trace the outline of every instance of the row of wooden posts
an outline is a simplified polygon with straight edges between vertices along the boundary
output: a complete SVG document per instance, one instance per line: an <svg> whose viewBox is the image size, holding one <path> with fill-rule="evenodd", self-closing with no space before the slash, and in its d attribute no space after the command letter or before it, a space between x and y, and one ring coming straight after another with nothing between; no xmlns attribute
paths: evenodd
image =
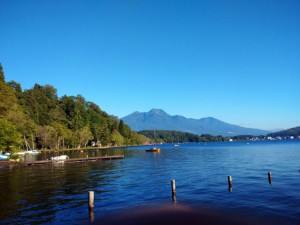
<svg viewBox="0 0 300 225"><path fill-rule="evenodd" d="M230 176L228 176L228 186L230 191L232 191L232 177ZM268 175L268 179L270 185L272 182L272 174L269 170Z"/></svg>
<svg viewBox="0 0 300 225"><path fill-rule="evenodd" d="M90 220L93 221L94 221L94 191L88 191L88 204L90 215ZM171 182L172 198L173 202L176 202L176 188L175 181L176 180L172 179ZM228 183L229 191L232 191L232 177L230 176L228 176ZM271 185L272 182L272 173L270 172L268 172L268 180ZM299 171L300 173L300 170Z"/></svg>

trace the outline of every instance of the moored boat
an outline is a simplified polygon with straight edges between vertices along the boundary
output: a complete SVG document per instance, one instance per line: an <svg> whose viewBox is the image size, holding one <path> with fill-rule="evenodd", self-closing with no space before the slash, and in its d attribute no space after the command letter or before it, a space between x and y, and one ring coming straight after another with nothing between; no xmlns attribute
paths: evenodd
<svg viewBox="0 0 300 225"><path fill-rule="evenodd" d="M41 153L37 150L35 150L31 149L25 137L25 134L24 136L24 141L26 148L26 149L27 150L18 152L16 153L20 155L31 154L36 154Z"/></svg>
<svg viewBox="0 0 300 225"><path fill-rule="evenodd" d="M0 155L0 160L8 160L9 158L9 156L1 154Z"/></svg>
<svg viewBox="0 0 300 225"><path fill-rule="evenodd" d="M160 152L160 148L154 147L146 150L144 151L148 152Z"/></svg>
<svg viewBox="0 0 300 225"><path fill-rule="evenodd" d="M4 152L0 151L0 160L9 160L9 159L11 155L12 154L8 152Z"/></svg>
<svg viewBox="0 0 300 225"><path fill-rule="evenodd" d="M37 154L41 153L37 150L27 150L25 151L21 151L16 154L22 155L29 154Z"/></svg>
<svg viewBox="0 0 300 225"><path fill-rule="evenodd" d="M66 155L61 155L59 156L51 157L50 160L65 160L70 158Z"/></svg>

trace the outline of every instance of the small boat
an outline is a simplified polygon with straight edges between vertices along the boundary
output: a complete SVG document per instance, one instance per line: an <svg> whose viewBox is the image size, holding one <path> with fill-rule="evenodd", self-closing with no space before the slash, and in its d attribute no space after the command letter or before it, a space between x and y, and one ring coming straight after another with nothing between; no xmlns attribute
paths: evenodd
<svg viewBox="0 0 300 225"><path fill-rule="evenodd" d="M39 151L37 150L27 150L25 151L21 151L16 154L22 155L29 154L39 154Z"/></svg>
<svg viewBox="0 0 300 225"><path fill-rule="evenodd" d="M0 154L0 160L8 160L9 159L9 155Z"/></svg>
<svg viewBox="0 0 300 225"><path fill-rule="evenodd" d="M148 152L160 152L160 148L154 147L146 150L144 151Z"/></svg>
<svg viewBox="0 0 300 225"><path fill-rule="evenodd" d="M70 158L66 155L61 155L59 156L51 157L50 160L65 160Z"/></svg>
<svg viewBox="0 0 300 225"><path fill-rule="evenodd" d="M25 134L24 137L24 142L26 147L26 151L21 151L16 154L22 155L29 154L38 154L39 152L39 151L31 149L28 143L27 142L26 137L25 139Z"/></svg>
<svg viewBox="0 0 300 225"><path fill-rule="evenodd" d="M30 150L28 151L27 152L27 153L32 154L37 154L41 153L37 150Z"/></svg>

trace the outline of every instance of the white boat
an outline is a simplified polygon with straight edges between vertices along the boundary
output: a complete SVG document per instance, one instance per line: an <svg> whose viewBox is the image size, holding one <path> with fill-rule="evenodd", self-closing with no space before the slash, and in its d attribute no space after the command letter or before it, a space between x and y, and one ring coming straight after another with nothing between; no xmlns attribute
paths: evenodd
<svg viewBox="0 0 300 225"><path fill-rule="evenodd" d="M21 151L16 154L22 155L29 154L39 154L39 151L37 150L27 150L25 151Z"/></svg>
<svg viewBox="0 0 300 225"><path fill-rule="evenodd" d="M26 151L21 151L16 154L22 155L29 154L37 154L40 152L37 150L32 150L27 142L26 137L25 139L25 134L24 137L24 142L26 146L27 151L26 149Z"/></svg>
<svg viewBox="0 0 300 225"><path fill-rule="evenodd" d="M51 157L50 160L65 160L70 158L66 155L61 155L59 156Z"/></svg>
<svg viewBox="0 0 300 225"><path fill-rule="evenodd" d="M40 152L37 150L28 150L27 153L30 154L38 154Z"/></svg>
<svg viewBox="0 0 300 225"><path fill-rule="evenodd" d="M0 154L0 160L8 160L9 158L9 156L7 155Z"/></svg>

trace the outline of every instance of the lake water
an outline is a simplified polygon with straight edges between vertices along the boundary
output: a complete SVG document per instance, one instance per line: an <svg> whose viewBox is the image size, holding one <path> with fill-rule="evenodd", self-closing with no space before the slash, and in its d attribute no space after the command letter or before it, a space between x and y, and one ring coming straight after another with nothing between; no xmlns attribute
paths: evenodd
<svg viewBox="0 0 300 225"><path fill-rule="evenodd" d="M87 205L87 193L90 189L95 191L95 206L94 215L95 221L128 210L135 210L150 206L157 207L174 204L198 210L215 211L219 213L254 221L261 224L300 224L300 140L295 140L283 141L207 143L198 143L182 144L178 147L168 144L158 146L162 149L160 153L152 153L144 151L146 147L132 147L84 152L75 151L67 154L71 157L78 157L108 155L125 155L124 159L119 160L36 166L30 167L0 167L0 224L89 224L90 218ZM176 203L172 202L171 187L171 179L176 179ZM229 192L227 180L228 175L232 176L233 184L233 189ZM40 154L34 159L45 159L54 155ZM268 183L268 171L272 172L272 183Z"/></svg>

